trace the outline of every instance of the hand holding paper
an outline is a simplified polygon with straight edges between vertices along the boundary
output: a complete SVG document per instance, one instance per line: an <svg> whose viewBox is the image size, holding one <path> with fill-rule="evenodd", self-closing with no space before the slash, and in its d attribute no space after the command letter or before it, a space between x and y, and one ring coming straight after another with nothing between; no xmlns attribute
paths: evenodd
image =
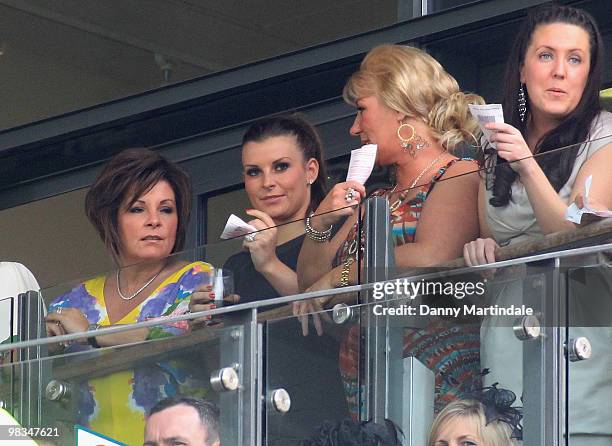
<svg viewBox="0 0 612 446"><path fill-rule="evenodd" d="M580 225L583 214L591 214L603 218L608 218L612 217L612 211L608 210L599 210L592 208L589 204L589 195L592 182L592 174L586 179L585 184L583 202L583 207L579 208L575 202L569 205L566 211L565 219Z"/></svg>
<svg viewBox="0 0 612 446"><path fill-rule="evenodd" d="M235 215L231 214L222 233L220 237L222 239L228 239L237 237L245 235L249 233L257 231L257 229L243 221L242 219Z"/></svg>
<svg viewBox="0 0 612 446"><path fill-rule="evenodd" d="M358 149L351 150L351 156L346 181L356 181L363 185L369 177L373 169L376 157L377 149L377 144L367 144Z"/></svg>
<svg viewBox="0 0 612 446"><path fill-rule="evenodd" d="M489 142L493 148L497 149L496 144L491 142L492 131L485 128L485 125L492 122L497 123L504 123L503 109L501 104L488 104L484 105L468 104L469 109L471 113L477 121L485 137Z"/></svg>

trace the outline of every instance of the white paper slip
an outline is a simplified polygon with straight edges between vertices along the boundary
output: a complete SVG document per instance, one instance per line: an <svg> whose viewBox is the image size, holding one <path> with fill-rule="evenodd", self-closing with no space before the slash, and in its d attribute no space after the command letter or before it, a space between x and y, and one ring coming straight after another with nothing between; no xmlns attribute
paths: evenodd
<svg viewBox="0 0 612 446"><path fill-rule="evenodd" d="M358 149L351 150L351 156L346 181L356 181L363 185L369 177L373 169L376 157L377 149L377 144L367 144Z"/></svg>
<svg viewBox="0 0 612 446"><path fill-rule="evenodd" d="M485 128L485 124L493 122L496 123L504 123L503 109L501 104L488 104L482 105L468 104L471 113L477 121L485 137L489 142L493 148L497 149L495 143L491 143L490 137L493 132Z"/></svg>
<svg viewBox="0 0 612 446"><path fill-rule="evenodd" d="M601 211L596 210L590 207L588 203L588 197L590 192L590 188L592 183L592 174L585 180L584 197L583 201L584 207L579 209L575 202L569 205L566 211L565 218L570 221L577 224L581 224L581 219L583 214L592 214L604 218L608 218L612 217L612 211L609 210Z"/></svg>
<svg viewBox="0 0 612 446"><path fill-rule="evenodd" d="M245 235L252 232L257 231L257 229L251 225L250 225L245 222L239 217L233 214L231 214L220 237L222 239L228 239Z"/></svg>

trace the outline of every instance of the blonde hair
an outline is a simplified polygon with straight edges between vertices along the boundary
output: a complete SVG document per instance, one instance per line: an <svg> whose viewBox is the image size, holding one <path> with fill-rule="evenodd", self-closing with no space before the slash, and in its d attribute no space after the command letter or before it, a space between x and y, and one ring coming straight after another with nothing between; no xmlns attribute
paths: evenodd
<svg viewBox="0 0 612 446"><path fill-rule="evenodd" d="M375 95L388 107L405 114L410 118L418 119L429 126L441 145L451 151L465 140L475 144L480 131L476 121L469 112L468 104L484 104L483 98L475 94L464 93L460 91L457 81L431 56L419 49L407 46L395 45L381 45L371 50L361 63L360 70L351 76L343 90L343 97L347 103L354 105L360 97Z"/></svg>
<svg viewBox="0 0 612 446"><path fill-rule="evenodd" d="M512 433L512 429L510 425L503 421L492 421L487 424L485 414L485 407L480 401L474 400L458 400L450 403L437 415L431 427L427 446L435 446L435 440L440 433L448 423L459 420L471 422L475 425L478 435L485 446L518 446L517 440L511 438Z"/></svg>

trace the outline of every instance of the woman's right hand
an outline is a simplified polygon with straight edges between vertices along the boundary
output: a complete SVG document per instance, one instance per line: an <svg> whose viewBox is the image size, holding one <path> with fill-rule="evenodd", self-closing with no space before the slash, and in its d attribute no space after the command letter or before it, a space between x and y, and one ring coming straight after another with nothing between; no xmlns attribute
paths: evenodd
<svg viewBox="0 0 612 446"><path fill-rule="evenodd" d="M65 335L66 333L62 325L59 321L51 321L53 322L46 321L45 323L47 336L49 337Z"/></svg>
<svg viewBox="0 0 612 446"><path fill-rule="evenodd" d="M330 191L319 205L314 213L317 217L313 219L313 226L318 230L324 231L330 226L338 222L342 217L351 216L355 210L355 206L359 204L366 194L365 187L361 184L355 181L346 181L335 185ZM347 202L347 196L350 188L353 190L353 199Z"/></svg>
<svg viewBox="0 0 612 446"><path fill-rule="evenodd" d="M77 308L65 307L60 307L55 311L48 314L45 318L47 325L47 329L51 325L55 324L56 326L60 325L63 332L59 334L74 333L78 333L87 331L89 324L89 322L83 312ZM52 332L57 331L57 329L51 328Z"/></svg>
<svg viewBox="0 0 612 446"><path fill-rule="evenodd" d="M66 333L62 324L58 321L53 321L51 322L47 321L45 322L47 337L51 337L65 335ZM54 354L60 352L67 346L63 343L55 343L49 345L48 349L50 354Z"/></svg>
<svg viewBox="0 0 612 446"><path fill-rule="evenodd" d="M491 238L479 238L464 245L463 255L465 261L468 266L474 266L491 263L495 263L495 249L500 246Z"/></svg>

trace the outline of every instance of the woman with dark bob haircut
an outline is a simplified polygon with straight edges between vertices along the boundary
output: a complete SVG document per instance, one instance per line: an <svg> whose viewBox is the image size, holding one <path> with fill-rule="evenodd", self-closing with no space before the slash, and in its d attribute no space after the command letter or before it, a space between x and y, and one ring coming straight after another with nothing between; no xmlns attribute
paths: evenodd
<svg viewBox="0 0 612 446"><path fill-rule="evenodd" d="M96 229L116 262L120 258L121 242L118 225L119 210L125 199L129 197L129 205L134 204L140 196L149 191L159 182L163 180L170 186L175 197L175 204L178 221L174 245L170 253L174 253L182 250L184 246L191 208L191 199L192 195L191 182L187 174L178 167L153 151L146 149L127 149L112 159L91 187L86 197L85 208L86 214L89 220Z"/></svg>
<svg viewBox="0 0 612 446"><path fill-rule="evenodd" d="M590 206L600 209L612 209L612 114L602 110L599 97L602 82L604 57L602 40L593 17L582 10L560 5L548 5L531 10L519 32L508 63L503 104L507 124L487 124L497 148L496 157L481 184L479 198L480 238L464 245L464 257L469 266L495 262L495 249L499 246L525 241L579 226L565 219L566 210L572 201L582 206L585 182L591 176L592 182L588 199ZM578 437L583 436L584 444L611 444L612 424L598 407L609 402L612 397L612 386L608 378L612 360L610 328L589 328L588 337L597 353L589 363L572 365L570 395L572 444L579 444ZM507 322L493 317L484 319L481 330L481 366L496 371L486 376L488 383L503 382L518 395L523 394L522 371L523 351ZM523 291L520 278L504 286L491 303L506 307L523 302ZM602 286L600 291L590 286L589 307L594 296L610 296L612 281L608 274L599 274L596 282ZM580 305L577 290L572 290L572 304ZM583 329L572 328L570 337L587 336L577 332ZM595 434L603 435L598 442Z"/></svg>
<svg viewBox="0 0 612 446"><path fill-rule="evenodd" d="M147 149L128 149L118 154L105 166L86 196L86 213L118 266L115 271L86 281L51 303L46 321L48 336L89 331L112 325L128 324L187 313L191 294L197 285L210 283L212 267L204 262L188 263L169 256L183 248L190 210L191 190L189 178L181 169L155 152ZM187 384L188 375L173 362L157 367L152 365L91 380L79 388L79 423L92 427L96 431L129 444L143 444L144 415L159 400L171 394L176 387ZM187 321L84 339L80 343L69 345L66 350L71 351L143 341L147 339L177 335L188 330Z"/></svg>

